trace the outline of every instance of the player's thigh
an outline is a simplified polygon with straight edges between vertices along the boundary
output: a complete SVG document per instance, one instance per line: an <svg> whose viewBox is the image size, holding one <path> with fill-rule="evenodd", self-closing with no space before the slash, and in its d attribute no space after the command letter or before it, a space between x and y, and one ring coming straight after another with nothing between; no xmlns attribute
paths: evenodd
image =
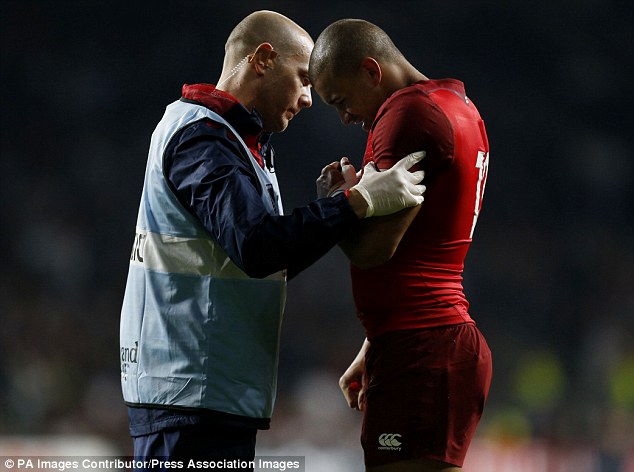
<svg viewBox="0 0 634 472"><path fill-rule="evenodd" d="M366 467L366 472L456 472L461 470L461 468L453 465L438 461L427 459L415 459L411 460L402 461L376 466L370 466Z"/></svg>

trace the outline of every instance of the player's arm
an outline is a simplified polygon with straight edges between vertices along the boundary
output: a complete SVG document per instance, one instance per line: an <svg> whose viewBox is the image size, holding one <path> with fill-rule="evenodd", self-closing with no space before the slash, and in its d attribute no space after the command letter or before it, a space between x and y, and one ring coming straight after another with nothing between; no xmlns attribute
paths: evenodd
<svg viewBox="0 0 634 472"><path fill-rule="evenodd" d="M366 219L360 222L356 230L352 232L338 243L343 252L354 265L362 269L367 269L379 266L390 260L396 251L407 230L420 211L422 205L417 205L389 215Z"/></svg>
<svg viewBox="0 0 634 472"><path fill-rule="evenodd" d="M406 209L391 215L363 220L359 228L349 236L339 242L339 246L351 262L356 266L362 269L366 269L382 265L391 259L410 225L421 209L421 205Z"/></svg>

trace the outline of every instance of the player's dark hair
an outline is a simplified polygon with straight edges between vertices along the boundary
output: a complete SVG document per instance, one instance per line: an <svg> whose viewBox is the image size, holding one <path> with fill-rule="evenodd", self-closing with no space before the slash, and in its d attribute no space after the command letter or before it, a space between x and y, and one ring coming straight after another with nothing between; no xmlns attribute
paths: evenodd
<svg viewBox="0 0 634 472"><path fill-rule="evenodd" d="M324 72L331 72L334 76L341 77L357 71L365 57L372 57L379 61L393 62L403 57L387 34L379 27L369 22L359 19L341 19L328 26L318 37L310 58L309 75L313 84Z"/></svg>

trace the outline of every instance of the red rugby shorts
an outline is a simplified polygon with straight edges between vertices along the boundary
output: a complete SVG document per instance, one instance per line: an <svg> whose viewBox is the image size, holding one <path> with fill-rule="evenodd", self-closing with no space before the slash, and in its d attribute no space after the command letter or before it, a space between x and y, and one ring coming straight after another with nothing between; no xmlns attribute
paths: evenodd
<svg viewBox="0 0 634 472"><path fill-rule="evenodd" d="M483 336L473 323L445 327L389 332L374 338L366 355L366 391L361 441L367 466L375 466L405 460L423 458L441 461L461 467L483 411L492 376L491 353Z"/></svg>

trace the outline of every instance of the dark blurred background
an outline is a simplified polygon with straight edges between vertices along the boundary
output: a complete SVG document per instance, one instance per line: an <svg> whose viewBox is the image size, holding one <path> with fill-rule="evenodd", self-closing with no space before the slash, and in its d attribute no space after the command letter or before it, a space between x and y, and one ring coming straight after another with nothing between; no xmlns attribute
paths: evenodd
<svg viewBox="0 0 634 472"><path fill-rule="evenodd" d="M462 80L486 122L491 146L491 163L483 210L467 262L464 282L473 315L493 350L495 372L490 398L472 455L472 471L486 450L497 456L537 446L550 457L587 455L594 470L621 471L634 466L634 201L632 14L631 2L590 0L518 1L260 1L238 2L192 1L119 2L22 0L0 2L1 65L2 83L0 202L2 276L0 290L0 446L24 439L85 436L99 438L121 453L129 453L126 415L119 388L118 335L120 310L150 136L166 105L178 98L183 83L216 82L221 70L224 41L237 22L256 9L275 9L301 24L314 38L332 21L345 17L364 18L381 26L419 71L433 78L453 77ZM360 470L359 416L347 410L337 390L337 379L358 351L364 335L354 315L346 259L337 248L290 283L283 339L278 401L272 430L261 434L261 447L268 451L306 452L307 460L329 457L343 470ZM297 117L286 132L274 137L279 177L287 210L314 199L314 181L323 165L346 154L359 164L366 136L359 127L342 127L336 114L313 93L314 106Z"/></svg>

